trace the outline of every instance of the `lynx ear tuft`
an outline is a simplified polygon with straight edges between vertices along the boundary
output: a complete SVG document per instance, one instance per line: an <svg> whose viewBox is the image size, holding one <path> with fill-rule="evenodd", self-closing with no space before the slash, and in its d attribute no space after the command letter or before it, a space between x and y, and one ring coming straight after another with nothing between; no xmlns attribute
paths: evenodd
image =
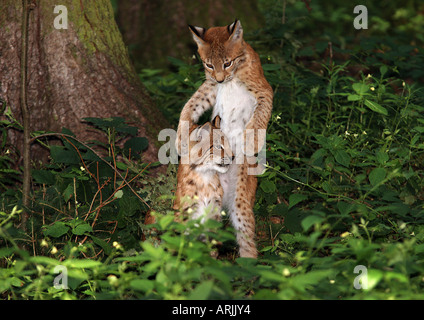
<svg viewBox="0 0 424 320"><path fill-rule="evenodd" d="M193 37L193 38L199 47L205 44L205 42L203 39L206 29L201 27L191 26L193 25L188 25L189 28L192 33Z"/></svg>
<svg viewBox="0 0 424 320"><path fill-rule="evenodd" d="M216 128L220 129L220 125L221 119L219 115L217 115L213 120L212 122Z"/></svg>
<svg viewBox="0 0 424 320"><path fill-rule="evenodd" d="M195 141L200 141L204 138L208 138L211 132L212 128L212 126L210 122L207 122L201 126L196 128L193 132L194 133Z"/></svg>
<svg viewBox="0 0 424 320"><path fill-rule="evenodd" d="M243 29L241 25L241 23L237 18L233 23L227 26L227 29L230 35L229 39L232 43L234 41L238 41L242 40L243 36Z"/></svg>

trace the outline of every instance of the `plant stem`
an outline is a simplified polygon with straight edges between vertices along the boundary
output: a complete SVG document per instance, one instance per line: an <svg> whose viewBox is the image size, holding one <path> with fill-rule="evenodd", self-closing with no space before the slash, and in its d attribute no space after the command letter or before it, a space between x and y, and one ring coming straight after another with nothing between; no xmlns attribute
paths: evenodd
<svg viewBox="0 0 424 320"><path fill-rule="evenodd" d="M30 116L27 101L27 67L28 45L28 33L29 7L28 0L22 0L22 35L21 48L20 83L21 87L20 96L21 110L22 114L24 135L23 140L23 164L24 168L23 173L23 184L22 197L24 209L22 216L22 227L26 232L26 223L28 219L29 210L31 178L30 155Z"/></svg>

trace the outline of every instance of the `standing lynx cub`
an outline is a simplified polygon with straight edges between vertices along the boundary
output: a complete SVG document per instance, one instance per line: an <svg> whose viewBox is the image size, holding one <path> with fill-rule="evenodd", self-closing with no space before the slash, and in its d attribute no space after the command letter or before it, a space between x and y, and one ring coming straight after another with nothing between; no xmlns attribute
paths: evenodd
<svg viewBox="0 0 424 320"><path fill-rule="evenodd" d="M188 101L181 112L177 134L176 147L179 153L187 148L188 142L187 128L198 121L200 116L208 109L213 108L212 118L219 115L221 119L221 130L228 137L232 150L236 157L226 173L219 173L219 179L223 189L223 205L228 211L232 223L236 230L240 256L257 258L257 251L255 241L255 221L253 209L257 184L257 177L249 173L250 165L255 154L261 150L265 141L265 133L272 110L273 92L271 87L265 79L258 54L243 39L243 31L240 20L224 27L215 27L208 29L199 27L189 26L205 68L206 80Z"/></svg>

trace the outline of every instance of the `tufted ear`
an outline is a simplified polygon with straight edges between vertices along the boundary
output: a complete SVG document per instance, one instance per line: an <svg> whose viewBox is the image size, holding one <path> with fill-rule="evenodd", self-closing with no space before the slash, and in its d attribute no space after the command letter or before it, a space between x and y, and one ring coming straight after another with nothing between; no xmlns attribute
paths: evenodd
<svg viewBox="0 0 424 320"><path fill-rule="evenodd" d="M192 32L193 38L199 47L203 46L205 43L205 41L203 39L206 29L201 27L191 26L193 25L188 25L191 32Z"/></svg>
<svg viewBox="0 0 424 320"><path fill-rule="evenodd" d="M230 35L229 40L230 42L234 42L241 41L243 38L243 29L240 21L236 19L233 23L227 26L227 29Z"/></svg>
<svg viewBox="0 0 424 320"><path fill-rule="evenodd" d="M220 125L221 119L219 115L217 115L213 120L212 122L213 124L216 128L220 129Z"/></svg>
<svg viewBox="0 0 424 320"><path fill-rule="evenodd" d="M201 126L195 128L192 132L191 139L194 139L191 141L201 141L204 137L209 138L212 130L212 125L209 121Z"/></svg>

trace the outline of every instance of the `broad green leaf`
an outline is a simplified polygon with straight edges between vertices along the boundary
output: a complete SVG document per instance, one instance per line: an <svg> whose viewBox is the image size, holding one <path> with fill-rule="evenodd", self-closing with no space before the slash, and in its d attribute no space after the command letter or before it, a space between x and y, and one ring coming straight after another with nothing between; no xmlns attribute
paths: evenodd
<svg viewBox="0 0 424 320"><path fill-rule="evenodd" d="M266 193L271 193L275 192L276 188L275 184L272 181L263 179L260 184L260 188Z"/></svg>
<svg viewBox="0 0 424 320"><path fill-rule="evenodd" d="M387 116L388 114L388 113L387 109L383 107L377 103L373 101L371 101L367 99L366 98L364 102L367 107L373 111Z"/></svg>
<svg viewBox="0 0 424 320"><path fill-rule="evenodd" d="M129 153L129 149L131 149L131 154L138 153L143 151L147 149L148 145L148 141L147 138L143 137L134 137L125 142L124 147L124 151L127 153Z"/></svg>
<svg viewBox="0 0 424 320"><path fill-rule="evenodd" d="M3 248L0 248L0 258L2 258L8 256L9 256L15 252L15 249L13 247L9 248L5 248L7 247Z"/></svg>
<svg viewBox="0 0 424 320"><path fill-rule="evenodd" d="M118 198L118 199L122 198L123 194L124 194L123 190L119 190L115 192L114 197L114 198Z"/></svg>
<svg viewBox="0 0 424 320"><path fill-rule="evenodd" d="M356 94L351 94L350 96L349 94L347 100L350 101L357 101L361 99L361 96L360 96Z"/></svg>
<svg viewBox="0 0 424 320"><path fill-rule="evenodd" d="M78 153L74 150L76 149L70 150L63 148L65 147L59 146L54 145L50 147L50 154L55 163L70 164L78 164L80 163L80 159Z"/></svg>
<svg viewBox="0 0 424 320"><path fill-rule="evenodd" d="M45 236L56 237L54 238L60 237L67 233L68 232L70 228L64 223L60 221L58 221L53 224L54 225L48 226L47 226L43 233L44 233Z"/></svg>
<svg viewBox="0 0 424 320"><path fill-rule="evenodd" d="M189 296L188 299L191 300L205 300L209 297L214 285L214 282L211 280L207 281L206 281L197 286Z"/></svg>
<svg viewBox="0 0 424 320"><path fill-rule="evenodd" d="M385 169L383 168L376 168L372 170L369 175L369 180L372 186L375 186L381 183L386 177L387 173Z"/></svg>
<svg viewBox="0 0 424 320"><path fill-rule="evenodd" d="M35 169L31 171L32 177L36 183L50 185L55 183L55 176L51 171L45 170L35 170Z"/></svg>
<svg viewBox="0 0 424 320"><path fill-rule="evenodd" d="M383 273L381 270L373 269L369 269L367 275L367 288L364 290L370 290L374 288L380 281L383 277Z"/></svg>
<svg viewBox="0 0 424 320"><path fill-rule="evenodd" d="M90 236L94 243L101 247L108 256L112 251L112 246L111 248L110 244L103 240L94 236L90 235Z"/></svg>
<svg viewBox="0 0 424 320"><path fill-rule="evenodd" d="M93 231L91 226L87 223L85 222L78 225L72 229L72 233L76 235L82 235L86 233L87 232L91 232Z"/></svg>
<svg viewBox="0 0 424 320"><path fill-rule="evenodd" d="M299 290L303 292L303 291L307 290L309 286L315 285L321 282L325 279L329 277L333 272L333 270L313 270L304 274L300 274L295 276L291 279L290 283L294 286Z"/></svg>
<svg viewBox="0 0 424 320"><path fill-rule="evenodd" d="M154 281L149 280L145 279L135 279L130 282L130 287L134 290L144 292L148 292L154 289Z"/></svg>
<svg viewBox="0 0 424 320"><path fill-rule="evenodd" d="M51 258L43 256L34 256L29 258L29 260L33 263L39 264L50 265L55 266L59 264L60 262L56 259Z"/></svg>
<svg viewBox="0 0 424 320"><path fill-rule="evenodd" d="M348 167L350 163L351 159L351 158L347 152L343 150L335 150L334 152L335 160L340 164L346 167Z"/></svg>
<svg viewBox="0 0 424 320"><path fill-rule="evenodd" d="M389 68L385 65L382 65L380 68L380 73L382 77L387 73L388 69Z"/></svg>
<svg viewBox="0 0 424 320"><path fill-rule="evenodd" d="M345 216L352 212L356 208L356 204L354 203L348 203L343 201L339 201L337 204L337 207L341 215Z"/></svg>
<svg viewBox="0 0 424 320"><path fill-rule="evenodd" d="M171 215L168 215L161 217L158 223L161 228L161 230L166 230L169 225L174 221L174 217Z"/></svg>
<svg viewBox="0 0 424 320"><path fill-rule="evenodd" d="M324 219L324 218L314 215L310 215L308 216L302 220L301 224L304 231L308 231L310 227L316 224L316 223L320 223L325 220Z"/></svg>
<svg viewBox="0 0 424 320"><path fill-rule="evenodd" d="M368 91L370 86L368 84L362 83L354 83L352 86L352 87L357 94L362 95Z"/></svg>
<svg viewBox="0 0 424 320"><path fill-rule="evenodd" d="M74 192L74 189L73 184L69 184L65 190L64 190L62 194L64 199L66 202L69 201L72 196Z"/></svg>
<svg viewBox="0 0 424 320"><path fill-rule="evenodd" d="M100 266L103 263L101 262L96 260L86 259L70 259L62 262L62 265L72 268L92 268Z"/></svg>
<svg viewBox="0 0 424 320"><path fill-rule="evenodd" d="M382 165L389 160L389 156L388 156L387 152L382 151L378 151L377 153L376 151L376 158L378 162Z"/></svg>
<svg viewBox="0 0 424 320"><path fill-rule="evenodd" d="M295 193L297 194L294 194L290 195L289 200L289 209L291 208L302 201L308 198L306 195Z"/></svg>

